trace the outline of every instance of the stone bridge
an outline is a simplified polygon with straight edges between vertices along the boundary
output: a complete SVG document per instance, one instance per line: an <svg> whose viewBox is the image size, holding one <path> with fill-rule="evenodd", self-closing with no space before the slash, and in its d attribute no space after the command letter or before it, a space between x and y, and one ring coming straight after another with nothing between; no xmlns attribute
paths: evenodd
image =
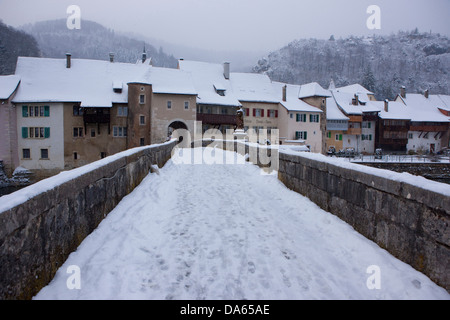
<svg viewBox="0 0 450 320"><path fill-rule="evenodd" d="M448 186L409 175L356 165L345 162L336 162L324 156L306 153L280 152L277 147L269 148L217 141L212 145L210 141L202 143L219 148L235 150L243 155L250 155L250 160L263 167L277 169L279 180L287 187L307 197L321 208L339 217L361 234L428 277L441 287L450 290L450 247L449 216L450 200ZM80 244L119 203L126 195L133 191L151 171L159 171L170 158L176 143L172 141L164 144L134 149L107 158L82 168L73 170L40 182L19 192L0 199L0 298L5 299L31 299L52 280L58 270L68 257ZM284 257L294 254L285 250ZM248 263L249 273L252 266Z"/></svg>

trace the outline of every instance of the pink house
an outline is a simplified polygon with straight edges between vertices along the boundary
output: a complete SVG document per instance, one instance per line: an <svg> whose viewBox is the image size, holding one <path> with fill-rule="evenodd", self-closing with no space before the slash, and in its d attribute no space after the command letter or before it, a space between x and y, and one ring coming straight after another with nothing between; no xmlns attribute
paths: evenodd
<svg viewBox="0 0 450 320"><path fill-rule="evenodd" d="M18 88L20 81L20 77L13 75L8 76L0 76L0 160L2 160L5 167L5 173L9 176L11 176L15 168L19 165L17 128L16 107L11 102Z"/></svg>

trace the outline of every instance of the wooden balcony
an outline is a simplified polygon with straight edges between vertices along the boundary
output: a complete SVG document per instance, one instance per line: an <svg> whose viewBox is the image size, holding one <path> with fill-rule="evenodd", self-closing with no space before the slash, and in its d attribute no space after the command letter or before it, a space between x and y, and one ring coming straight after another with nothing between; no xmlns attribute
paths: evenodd
<svg viewBox="0 0 450 320"><path fill-rule="evenodd" d="M427 132L444 132L448 130L449 128L450 127L446 124L442 125L411 125L410 130L409 128L410 131Z"/></svg>
<svg viewBox="0 0 450 320"><path fill-rule="evenodd" d="M212 114L207 114L197 113L197 121L201 121L203 124L218 125L236 125L237 123L236 119L236 115L232 115Z"/></svg>
<svg viewBox="0 0 450 320"><path fill-rule="evenodd" d="M83 117L85 123L110 123L110 114L84 114Z"/></svg>
<svg viewBox="0 0 450 320"><path fill-rule="evenodd" d="M346 134L353 135L361 135L362 133L362 129L360 128L348 128L348 131L347 129Z"/></svg>

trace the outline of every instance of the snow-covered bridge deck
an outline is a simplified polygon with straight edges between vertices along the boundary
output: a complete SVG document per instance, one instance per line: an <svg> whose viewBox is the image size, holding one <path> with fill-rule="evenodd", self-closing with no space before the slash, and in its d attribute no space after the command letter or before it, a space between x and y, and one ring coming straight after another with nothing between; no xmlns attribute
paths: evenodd
<svg viewBox="0 0 450 320"><path fill-rule="evenodd" d="M174 156L158 173L151 174L109 214L99 226L78 248L58 271L53 281L38 294L34 299L435 299L449 299L448 293L429 279L362 236L335 216L322 210L306 198L288 189L273 175L263 174L259 168L251 164L176 164L178 158ZM79 266L81 289L68 290L67 281L71 275L67 269L72 265ZM378 266L381 287L370 290L366 283L378 274L366 272L370 266ZM194 149L204 155L210 154L212 149ZM241 157L234 153L224 153L229 157ZM216 154L225 152L217 149Z"/></svg>

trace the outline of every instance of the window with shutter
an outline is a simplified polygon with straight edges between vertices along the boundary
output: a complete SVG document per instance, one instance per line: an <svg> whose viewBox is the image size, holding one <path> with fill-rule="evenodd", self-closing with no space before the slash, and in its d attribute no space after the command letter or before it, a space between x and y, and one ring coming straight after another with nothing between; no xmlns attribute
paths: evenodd
<svg viewBox="0 0 450 320"><path fill-rule="evenodd" d="M28 117L28 106L24 105L23 107L22 105L22 116L24 117Z"/></svg>
<svg viewBox="0 0 450 320"><path fill-rule="evenodd" d="M253 117L256 117L256 110L257 109L253 108Z"/></svg>
<svg viewBox="0 0 450 320"><path fill-rule="evenodd" d="M50 129L51 128L47 127L45 128L44 129L44 138L49 138L50 136Z"/></svg>
<svg viewBox="0 0 450 320"><path fill-rule="evenodd" d="M44 106L44 117L49 117L50 115L50 107L48 106Z"/></svg>
<svg viewBox="0 0 450 320"><path fill-rule="evenodd" d="M275 110L275 118L278 118L278 110Z"/></svg>
<svg viewBox="0 0 450 320"><path fill-rule="evenodd" d="M261 117L264 117L264 109L261 109Z"/></svg>
<svg viewBox="0 0 450 320"><path fill-rule="evenodd" d="M27 139L28 137L28 128L26 127L22 127L22 138Z"/></svg>

